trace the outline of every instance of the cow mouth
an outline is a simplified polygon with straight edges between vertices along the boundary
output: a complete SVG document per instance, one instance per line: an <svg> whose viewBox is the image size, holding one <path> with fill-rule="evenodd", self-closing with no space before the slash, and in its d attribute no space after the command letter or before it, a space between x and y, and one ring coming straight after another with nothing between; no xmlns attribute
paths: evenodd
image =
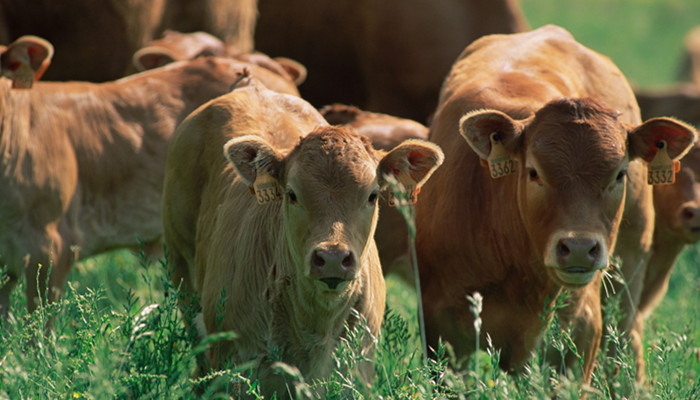
<svg viewBox="0 0 700 400"><path fill-rule="evenodd" d="M330 278L324 278L318 279L322 282L331 290L336 290L345 282L347 282L347 280L342 278L336 278L332 277Z"/></svg>
<svg viewBox="0 0 700 400"><path fill-rule="evenodd" d="M592 281L598 269L593 269L580 266L569 266L562 268L556 268L555 273L558 279L564 284L568 286L582 286L587 284Z"/></svg>

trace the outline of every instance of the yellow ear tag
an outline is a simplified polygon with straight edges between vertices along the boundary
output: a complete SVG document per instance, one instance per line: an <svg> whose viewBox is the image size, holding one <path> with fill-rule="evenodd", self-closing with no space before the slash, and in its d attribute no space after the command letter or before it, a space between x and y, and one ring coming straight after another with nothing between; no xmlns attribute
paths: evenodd
<svg viewBox="0 0 700 400"><path fill-rule="evenodd" d="M34 82L35 72L28 64L21 63L19 67L12 73L12 87L15 89L28 89L32 88Z"/></svg>
<svg viewBox="0 0 700 400"><path fill-rule="evenodd" d="M397 203L416 204L418 194L420 191L416 181L412 178L408 172L403 171L396 176L398 182L403 185L404 191L396 191L390 190L389 193L388 202L389 206L394 207Z"/></svg>
<svg viewBox="0 0 700 400"><path fill-rule="evenodd" d="M282 201L282 194L277 180L265 172L257 174L254 184L253 184L257 202L261 205L269 204L278 201Z"/></svg>
<svg viewBox="0 0 700 400"><path fill-rule="evenodd" d="M515 168L514 161L507 152L500 139L500 135L496 133L492 133L490 136L491 148L488 158L488 162L490 173L492 178L499 178L515 173Z"/></svg>
<svg viewBox="0 0 700 400"><path fill-rule="evenodd" d="M680 167L680 161L673 161L668 154L668 144L664 141L660 141L655 144L658 149L653 159L648 166L648 171L647 182L651 185L664 185L673 184L675 181L675 173L679 171Z"/></svg>

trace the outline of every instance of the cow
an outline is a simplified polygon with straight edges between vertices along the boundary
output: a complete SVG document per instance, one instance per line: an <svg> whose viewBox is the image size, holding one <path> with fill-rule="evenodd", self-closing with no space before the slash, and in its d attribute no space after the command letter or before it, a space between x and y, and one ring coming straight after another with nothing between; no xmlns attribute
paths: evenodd
<svg viewBox="0 0 700 400"><path fill-rule="evenodd" d="M271 92L251 80L239 88L200 107L178 127L169 150L163 193L163 221L165 242L169 252L174 284L199 294L204 328L207 333L232 330L237 338L208 353L210 365L216 367L253 361L264 396L287 393L282 379L271 371L270 363L276 359L297 366L306 380L328 377L333 369L332 354L346 328L358 325L350 310L355 309L366 322L368 331L377 336L385 307L385 285L373 235L377 223L379 194L387 175L420 186L443 160L441 149L427 142L409 139L387 153L373 149L369 141L348 127L330 126L316 109L301 99ZM362 346L362 353L371 357L372 340L368 336ZM372 369L363 368L368 378Z"/></svg>
<svg viewBox="0 0 700 400"><path fill-rule="evenodd" d="M670 115L691 124L695 126L700 126L700 86L689 83L676 83L655 87L637 87L634 89L636 98L638 102L642 117L646 119L661 116L666 116Z"/></svg>
<svg viewBox="0 0 700 400"><path fill-rule="evenodd" d="M133 65L136 71L142 71L166 65L172 62L190 60L198 57L213 56L227 56L241 61L250 63L269 70L294 82L297 86L304 82L307 74L306 68L296 61L283 57L272 58L260 52L243 52L234 46L228 45L218 38L208 33L202 31L186 33L166 29L161 38L147 42L145 46L135 52L133 56Z"/></svg>
<svg viewBox="0 0 700 400"><path fill-rule="evenodd" d="M10 292L20 276L25 274L28 309L33 311L42 299L54 300L60 295L73 261L112 249L137 245L139 236L145 243L161 238L160 200L167 148L171 137L178 123L205 101L228 92L244 71L255 71L255 66L226 58L205 58L176 63L114 81L99 84L84 82L35 82L25 77L27 69L37 65L40 70L47 64L40 57L49 53L38 41L20 39L8 47L2 57L3 71L20 84L33 83L32 89L13 89L11 79L0 78L0 254L0 264L8 267L9 283L0 288L0 309L6 314ZM276 84L290 94L299 95L294 83L278 76ZM47 270L51 268L48 284L51 293L46 294L42 283L37 289L37 270L42 265L39 282L46 282ZM24 71L20 80L12 76L16 71Z"/></svg>
<svg viewBox="0 0 700 400"><path fill-rule="evenodd" d="M632 90L621 72L609 59L577 43L565 29L550 25L526 33L485 36L463 50L443 84L439 103L428 137L445 151L445 163L424 186L416 210L416 243L428 344L436 346L440 337L453 345L457 356L473 353L476 336L470 304L465 297L478 292L483 296L482 326L479 343L484 347L488 334L495 348L500 350L500 367L511 371L524 364L539 341L546 323L542 314L552 309L555 300L564 287L568 291L567 306L557 312L562 326L571 328L577 350L584 356L583 377L588 382L602 333L600 298L601 271L606 269L613 250L622 257L625 277L631 277L635 269L645 265L653 228L652 188L646 184L646 166L658 153L677 161L695 139L695 130L671 118L656 118L642 124ZM576 367L570 353L565 360L568 368Z"/></svg>
<svg viewBox="0 0 700 400"><path fill-rule="evenodd" d="M259 15L254 36L256 49L268 54L285 55L301 62L310 72L306 82L300 89L302 96L317 107L336 102L357 105L362 109L411 119L424 123L435 107L441 82L454 60L468 43L485 34L518 32L529 29L518 0L452 0L436 2L431 0L379 0L367 1L339 0L324 2L309 0L284 1L258 0Z"/></svg>
<svg viewBox="0 0 700 400"><path fill-rule="evenodd" d="M364 111L356 107L337 103L320 108L320 112L330 124L350 126L359 133L369 138L374 148L388 151L407 139L420 139L427 140L428 128L422 124L412 120L379 113ZM410 263L409 236L406 221L399 211L393 206L389 205L389 199L385 197L380 200L380 217L375 234L375 238L383 270L385 276L393 272L409 284L413 282L413 270Z"/></svg>
<svg viewBox="0 0 700 400"><path fill-rule="evenodd" d="M56 47L56 55L44 79L55 81L77 80L95 82L103 82L115 80L128 74L133 53L168 29L183 31L203 30L223 39L226 44L234 46L244 53L254 50L253 35L257 11L256 0L239 0L235 1L213 0L198 1L192 0L112 0L96 2L91 0L73 0L69 2L46 0L24 1L0 0L0 43L9 43L21 36L31 34L45 38Z"/></svg>

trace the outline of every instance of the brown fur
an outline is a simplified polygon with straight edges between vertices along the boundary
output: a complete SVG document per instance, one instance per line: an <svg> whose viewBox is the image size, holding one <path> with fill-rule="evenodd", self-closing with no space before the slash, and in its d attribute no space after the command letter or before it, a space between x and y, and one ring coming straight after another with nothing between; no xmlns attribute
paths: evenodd
<svg viewBox="0 0 700 400"><path fill-rule="evenodd" d="M31 311L37 304L36 272L38 263L43 265L41 283L50 264L52 269L49 285L52 291L49 299L54 300L60 293L74 260L115 248L137 245L137 236L147 242L161 237L160 200L167 147L177 124L199 105L212 98L226 93L249 65L228 59L204 58L188 62L183 62L103 84L80 82L36 82L31 90L10 89L9 79L0 78L0 153L3 157L0 172L0 263L8 266L11 280L0 292L0 306L5 313L9 293L21 273L26 275L28 307ZM295 85L287 81L289 91L296 91Z"/></svg>
<svg viewBox="0 0 700 400"><path fill-rule="evenodd" d="M253 51L253 35L257 9L255 0L208 0L203 2L191 0L111 0L107 1L77 0L66 2L47 0L26 1L1 0L0 7L0 43L8 43L23 35L31 34L44 37L55 45L57 51L52 66L44 79L61 81L74 80L97 82L111 81L123 77L129 70L132 55L148 41L158 36L167 29L186 31L204 30L222 38L228 45L234 45L242 52Z"/></svg>
<svg viewBox="0 0 700 400"><path fill-rule="evenodd" d="M169 152L163 199L163 219L166 243L171 253L175 283L194 289L200 296L206 331L233 330L239 335L234 341L223 344L220 351L212 348L208 355L214 368L233 360L236 364L254 360L262 365L258 375L263 393L285 396L285 384L269 370L269 349L278 349L284 362L297 366L307 380L326 377L332 372L332 352L344 332L344 322L354 327L357 322L350 312L353 307L365 318L372 336L378 333L384 311L385 287L375 243L372 237L377 222L377 201L373 196L383 184L383 175L394 170L415 172L422 183L443 159L437 146L419 142L408 142L386 154L373 149L368 140L348 128L330 127L316 110L303 100L269 92L252 80L248 85L210 102L191 115L178 129ZM283 201L260 206L249 190L259 174L266 174L279 181ZM228 298L221 328L216 323L216 305L223 288ZM321 263L318 257L326 253L342 254L343 261ZM372 341L368 337L361 351L371 358ZM336 288L328 279L343 280ZM372 372L366 364L363 369L368 378ZM426 161L423 166L414 163L419 159Z"/></svg>
<svg viewBox="0 0 700 400"><path fill-rule="evenodd" d="M578 351L584 355L584 376L589 379L602 331L599 290L601 278L599 269L607 266L608 256L614 248L631 271L644 264L642 259L649 251L653 221L650 187L646 185L642 161L628 161L648 154L658 129L667 122L683 137L669 154L680 158L695 135L684 125L668 120L640 124L639 112L631 90L623 75L608 59L578 44L568 33L559 27L547 26L526 34L486 36L465 49L445 81L434 121L430 129L430 139L445 149L446 163L423 189L417 208L417 246L429 344L436 345L439 336L451 343L460 355L472 353L474 340L473 316L464 297L478 291L484 296L482 335L488 334L501 352L501 365L508 370L524 363L538 342L544 326L540 316L564 286L569 288L568 306L559 313L563 326L571 326ZM506 150L515 160L516 174L493 180L482 163L491 150L489 134L497 131ZM567 274L566 267L579 266L579 273ZM569 368L577 365L571 357L566 357ZM570 246L570 252L562 251L559 242Z"/></svg>
<svg viewBox="0 0 700 400"><path fill-rule="evenodd" d="M369 138L375 149L389 150L405 140L413 138L420 139L427 139L428 128L415 121L378 113L367 112L351 106L334 104L322 108L320 112L329 123L336 125L344 125L353 127L357 132ZM405 220L395 207L389 207L388 198L380 199L380 217L375 235L375 239L385 276L390 273L395 273L407 282L413 283L413 270L410 263L410 254L408 244L408 231Z"/></svg>
<svg viewBox="0 0 700 400"><path fill-rule="evenodd" d="M430 113L434 111L440 85L449 68L464 46L485 34L519 32L528 28L518 0L452 0L436 2L432 0L340 0L320 2L312 0L293 0L281 2L273 0L259 0L259 14L255 35L256 48L269 54L289 56L304 64L310 72L307 81L301 88L302 96L317 107L336 102L356 105L363 109L412 119L425 123Z"/></svg>

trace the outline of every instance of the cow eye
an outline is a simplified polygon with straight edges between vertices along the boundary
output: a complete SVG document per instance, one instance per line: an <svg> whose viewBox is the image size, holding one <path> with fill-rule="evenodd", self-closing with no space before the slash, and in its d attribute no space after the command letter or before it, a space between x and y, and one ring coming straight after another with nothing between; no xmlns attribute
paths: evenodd
<svg viewBox="0 0 700 400"><path fill-rule="evenodd" d="M530 179L534 181L538 180L539 178L537 171L533 168L532 168L528 171Z"/></svg>
<svg viewBox="0 0 700 400"><path fill-rule="evenodd" d="M624 179L627 174L627 170L625 169L621 169L623 170L620 170L616 178L616 181L620 182L621 181Z"/></svg>
<svg viewBox="0 0 700 400"><path fill-rule="evenodd" d="M374 192L370 194L368 200L369 203L373 203L377 200L378 194L375 192Z"/></svg>
<svg viewBox="0 0 700 400"><path fill-rule="evenodd" d="M287 195L291 204L296 204L297 202L297 197L293 190L289 190L287 193Z"/></svg>

